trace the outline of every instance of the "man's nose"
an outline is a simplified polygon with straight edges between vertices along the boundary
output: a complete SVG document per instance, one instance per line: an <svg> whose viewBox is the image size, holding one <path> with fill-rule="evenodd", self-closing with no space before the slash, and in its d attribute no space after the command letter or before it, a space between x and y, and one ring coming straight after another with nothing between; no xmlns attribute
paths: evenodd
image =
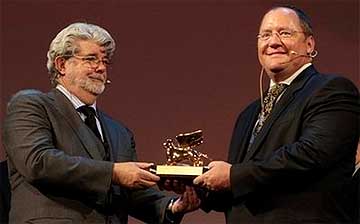
<svg viewBox="0 0 360 224"><path fill-rule="evenodd" d="M106 71L107 67L106 63L104 61L100 60L98 64L97 63L96 71Z"/></svg>
<svg viewBox="0 0 360 224"><path fill-rule="evenodd" d="M268 41L270 43L268 44L276 43L280 43L281 45L282 41L280 35L281 34L274 32L276 33L272 33Z"/></svg>
<svg viewBox="0 0 360 224"><path fill-rule="evenodd" d="M278 45L282 45L283 43L279 34L280 33L274 32L270 37L268 41L268 44L271 46Z"/></svg>

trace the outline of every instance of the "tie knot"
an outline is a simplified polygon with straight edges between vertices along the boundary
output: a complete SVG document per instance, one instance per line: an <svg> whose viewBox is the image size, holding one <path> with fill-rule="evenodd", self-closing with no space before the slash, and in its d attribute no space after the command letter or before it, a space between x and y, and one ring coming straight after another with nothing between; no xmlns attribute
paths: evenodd
<svg viewBox="0 0 360 224"><path fill-rule="evenodd" d="M267 112L269 114L272 109L272 108L276 102L276 101L279 96L285 89L288 85L286 84L276 84L270 88L265 98L264 99L264 105L263 110Z"/></svg>
<svg viewBox="0 0 360 224"><path fill-rule="evenodd" d="M86 117L93 116L95 117L96 115L95 109L92 107L84 105L85 106L82 106L78 108L77 107L77 111L78 111L84 114Z"/></svg>
<svg viewBox="0 0 360 224"><path fill-rule="evenodd" d="M271 95L276 97L282 93L287 86L287 84L282 83L280 84L276 84L270 88L269 92Z"/></svg>

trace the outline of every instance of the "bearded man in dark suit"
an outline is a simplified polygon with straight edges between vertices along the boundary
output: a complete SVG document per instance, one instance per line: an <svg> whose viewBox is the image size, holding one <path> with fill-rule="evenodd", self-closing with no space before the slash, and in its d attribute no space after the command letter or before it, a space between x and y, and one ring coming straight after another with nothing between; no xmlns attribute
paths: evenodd
<svg viewBox="0 0 360 224"><path fill-rule="evenodd" d="M259 62L270 79L270 87L265 96L249 105L238 117L233 133L227 162L215 161L209 164L210 170L195 179L194 183L210 190L202 206L207 211L213 209L225 212L227 223L255 224L304 223L353 223L352 219L354 211L353 204L344 195L351 187L352 174L354 170L356 148L359 134L359 93L353 83L341 76L320 74L315 68L312 62L317 53L315 49L315 40L309 18L303 11L294 7L285 6L273 8L268 11L263 18L260 26L257 45Z"/></svg>
<svg viewBox="0 0 360 224"><path fill-rule="evenodd" d="M136 162L135 144L132 132L122 124L116 121L98 109L96 105L97 97L104 91L107 80L107 69L115 48L115 42L106 30L96 25L83 23L74 23L65 28L55 37L50 46L47 65L54 89L47 93L31 92L16 95L10 102L4 124L3 139L8 161L12 195L11 200L10 223L127 223L129 214L147 223L176 223L180 221L183 214L194 209L200 204L193 189L189 188L181 198L168 197L152 188L160 178L148 171L152 164L148 163Z"/></svg>

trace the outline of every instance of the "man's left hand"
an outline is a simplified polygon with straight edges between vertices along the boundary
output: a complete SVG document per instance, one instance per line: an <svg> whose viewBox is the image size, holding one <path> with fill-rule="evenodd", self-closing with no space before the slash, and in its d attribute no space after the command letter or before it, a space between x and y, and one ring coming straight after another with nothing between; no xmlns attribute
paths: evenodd
<svg viewBox="0 0 360 224"><path fill-rule="evenodd" d="M216 191L229 190L231 186L230 185L230 169L232 165L226 162L222 161L213 161L208 165L210 169L208 171L194 179L193 182L194 184L209 189L207 190Z"/></svg>
<svg viewBox="0 0 360 224"><path fill-rule="evenodd" d="M180 213L185 213L193 211L199 208L201 203L201 201L198 197L194 188L194 187L189 186L185 186L185 190L181 197L176 200L173 205L171 209L171 210L173 214Z"/></svg>

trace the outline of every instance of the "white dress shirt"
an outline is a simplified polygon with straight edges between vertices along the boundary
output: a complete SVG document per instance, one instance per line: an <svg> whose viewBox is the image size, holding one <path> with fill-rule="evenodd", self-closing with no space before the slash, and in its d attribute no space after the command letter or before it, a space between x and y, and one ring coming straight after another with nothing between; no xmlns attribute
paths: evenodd
<svg viewBox="0 0 360 224"><path fill-rule="evenodd" d="M75 109L77 109L82 106L86 105L92 107L97 113L96 106L96 101L95 103L91 105L87 105L82 102L78 97L71 93L63 86L59 84L56 86L56 90L57 89L65 95L70 101L73 105ZM100 122L97 116L95 116L96 120L97 127L101 136L102 140L104 140ZM78 113L83 121L85 121L86 116L83 114L79 112Z"/></svg>

